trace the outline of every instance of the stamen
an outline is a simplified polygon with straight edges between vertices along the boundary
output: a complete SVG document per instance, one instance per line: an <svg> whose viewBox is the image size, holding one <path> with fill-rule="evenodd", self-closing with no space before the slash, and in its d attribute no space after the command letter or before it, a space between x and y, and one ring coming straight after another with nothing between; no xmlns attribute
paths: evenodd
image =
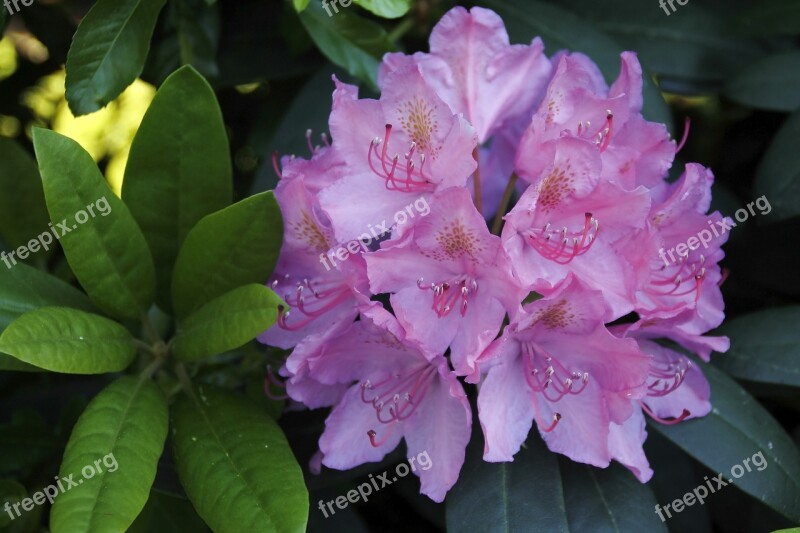
<svg viewBox="0 0 800 533"><path fill-rule="evenodd" d="M412 142L408 151L404 154L405 164L405 176L396 176L400 162L400 155L388 156L388 146L391 138L392 124L386 124L385 139L376 138L369 143L368 162L373 173L385 180L387 189L403 192L413 192L432 191L434 186L431 180L424 172L425 154L421 154L419 158L420 165L418 169L413 159L417 146L416 142ZM378 153L377 145L382 145L380 153ZM378 161L379 165L375 163L374 158Z"/></svg>
<svg viewBox="0 0 800 533"><path fill-rule="evenodd" d="M273 151L272 158L272 162L274 170L276 173L279 179L282 179L282 172L279 164L278 157L279 159L278 153L277 151Z"/></svg>
<svg viewBox="0 0 800 533"><path fill-rule="evenodd" d="M285 384L278 379L273 373L271 365L267 365L267 373L264 382L264 390L265 394L270 400L277 401L282 401L287 399L289 395L283 394L273 394L270 388L270 385L283 389L285 392Z"/></svg>
<svg viewBox="0 0 800 533"><path fill-rule="evenodd" d="M558 233L551 230L551 224L547 223L540 231L531 230L527 233L528 241L535 250L545 258L560 264L567 264L575 258L588 252L595 240L599 231L599 221L587 212L583 229L579 232L571 232L564 226ZM554 236L558 237L558 242L553 240Z"/></svg>
<svg viewBox="0 0 800 533"><path fill-rule="evenodd" d="M531 343L522 343L523 365L528 386L536 393L540 393L549 401L556 402L568 394L576 395L581 393L588 384L589 376L587 372L574 371L570 372L555 358L539 350ZM575 388L575 381L580 381L580 386Z"/></svg>
<svg viewBox="0 0 800 533"><path fill-rule="evenodd" d="M306 131L305 138L306 136L307 145L312 156L316 154L317 150L317 148L313 145L312 140L312 135L313 133L311 129L307 129Z"/></svg>
<svg viewBox="0 0 800 533"><path fill-rule="evenodd" d="M613 114L611 110L607 110L607 124L606 128L602 130L600 134L600 138L598 143L600 148L601 153L605 151L608 147L610 143L613 132Z"/></svg>
<svg viewBox="0 0 800 533"><path fill-rule="evenodd" d="M396 424L392 424L387 432L384 436L380 441L376 441L377 432L373 430L368 430L367 434L370 440L371 445L376 448L380 446L386 442L390 438L394 431Z"/></svg>
<svg viewBox="0 0 800 533"><path fill-rule="evenodd" d="M428 364L422 364L413 368L404 375L397 373L382 381L373 385L370 380L365 380L361 385L361 402L371 404L375 410L378 421L384 424L390 424L408 419L415 411L424 398L436 373L436 368Z"/></svg>
<svg viewBox="0 0 800 533"><path fill-rule="evenodd" d="M652 418L658 422L665 425L673 425L678 423L686 419L691 414L689 410L683 409L682 413L679 417L671 419L664 419L657 416L652 411L644 402L640 401L640 405L645 412Z"/></svg>
<svg viewBox="0 0 800 533"><path fill-rule="evenodd" d="M440 318L447 316L456 308L460 309L461 316L465 316L468 309L468 302L471 296L477 292L478 288L478 284L477 280L464 276L447 281L447 282L425 284L424 277L417 280L417 287L422 290L433 290L433 295L432 308Z"/></svg>
<svg viewBox="0 0 800 533"><path fill-rule="evenodd" d="M328 280L324 283L305 278L283 294L284 301L289 305L290 309L279 307L278 326L288 331L297 331L339 305L352 296L351 290L339 279ZM274 291L281 292L280 284L291 284L289 275L283 277L282 283L276 279L270 285ZM290 312L295 309L303 315L297 322L289 323Z"/></svg>
<svg viewBox="0 0 800 533"><path fill-rule="evenodd" d="M677 146L675 153L676 155L681 151L685 144L688 139L690 129L691 121L690 117L685 117L684 126L684 132L681 140Z"/></svg>

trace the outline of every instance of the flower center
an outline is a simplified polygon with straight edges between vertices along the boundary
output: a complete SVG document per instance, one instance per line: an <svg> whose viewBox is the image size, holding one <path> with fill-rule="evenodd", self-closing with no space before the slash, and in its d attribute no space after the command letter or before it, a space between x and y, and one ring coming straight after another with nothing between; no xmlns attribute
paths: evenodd
<svg viewBox="0 0 800 533"><path fill-rule="evenodd" d="M432 283L426 285L423 277L418 279L417 284L421 290L429 290L433 291L433 299L432 308L440 318L444 317L450 314L453 309L459 308L462 316L466 314L468 307L469 297L478 292L478 284L476 279L466 276L461 276L452 280L436 284Z"/></svg>
<svg viewBox="0 0 800 533"><path fill-rule="evenodd" d="M552 229L550 222L539 230L531 229L526 233L527 241L542 257L560 264L567 264L575 258L588 252L594 242L599 231L599 221L593 217L591 213L585 213L585 222L582 231L569 231L566 226L559 230Z"/></svg>
<svg viewBox="0 0 800 533"><path fill-rule="evenodd" d="M686 374L692 366L692 361L681 355L658 351L652 354L647 384L647 395L653 397L662 397L678 389L684 381ZM655 420L663 424L672 425L681 421L690 415L690 410L684 409L679 417L669 420L658 417L646 404L644 400L640 400L640 405L645 412Z"/></svg>
<svg viewBox="0 0 800 533"><path fill-rule="evenodd" d="M658 267L654 268L649 287L647 292L656 296L674 296L678 297L695 293L695 305L699 299L702 283L705 277L705 256L701 254L699 260L689 260L686 256L681 256L679 261L673 264L665 265L662 260L658 262Z"/></svg>
<svg viewBox="0 0 800 533"><path fill-rule="evenodd" d="M400 157L398 153L391 157L387 153L392 130L392 124L386 124L385 139L376 138L370 143L368 158L370 168L374 174L385 180L385 185L388 190L394 190L404 192L432 192L435 188L430 178L425 172L425 166L426 158L424 153L419 155L419 168L415 163L414 156L418 146L416 141L412 142L408 152L404 154L405 165L404 172L399 171Z"/></svg>
<svg viewBox="0 0 800 533"><path fill-rule="evenodd" d="M436 367L426 363L422 363L407 370L403 373L397 372L390 377L375 384L368 380L361 383L361 398L364 403L372 404L376 412L377 421L390 426L386 435L381 440L376 440L377 434L373 429L368 432L371 443L375 448L386 442L394 430L396 422L408 419L416 410L423 400L437 372Z"/></svg>
<svg viewBox="0 0 800 533"><path fill-rule="evenodd" d="M283 299L290 307L289 311L280 306L278 322L280 328L290 331L296 331L312 322L344 301L351 296L351 292L347 285L338 280L327 279L321 282L315 278L311 280L307 278L292 284L291 277L287 274L282 279L275 279L270 285L273 290L279 294L284 291ZM292 320L294 310L298 310L300 317L295 320Z"/></svg>

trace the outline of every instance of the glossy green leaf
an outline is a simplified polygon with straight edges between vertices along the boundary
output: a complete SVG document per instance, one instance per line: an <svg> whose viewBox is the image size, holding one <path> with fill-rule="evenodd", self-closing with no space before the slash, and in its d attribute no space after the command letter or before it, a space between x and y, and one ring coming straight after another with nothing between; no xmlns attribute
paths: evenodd
<svg viewBox="0 0 800 533"><path fill-rule="evenodd" d="M136 352L131 335L123 326L106 318L77 310L58 307L45 307L24 314L10 325L0 336L0 351L10 355L21 361L46 370L70 374L99 374L124 370L132 361Z"/></svg>
<svg viewBox="0 0 800 533"><path fill-rule="evenodd" d="M800 35L800 4L795 0L763 0L742 11L737 18L738 27L748 33L755 35Z"/></svg>
<svg viewBox="0 0 800 533"><path fill-rule="evenodd" d="M0 353L0 371L29 372L41 372L43 369L30 365L4 353Z"/></svg>
<svg viewBox="0 0 800 533"><path fill-rule="evenodd" d="M410 0L353 0L354 3L380 17L390 19L402 17L410 10Z"/></svg>
<svg viewBox="0 0 800 533"><path fill-rule="evenodd" d="M217 78L220 73L217 57L221 29L220 18L220 7L218 3L205 0L179 0L174 4L176 13L180 54L182 63L186 65L191 65L208 78Z"/></svg>
<svg viewBox="0 0 800 533"><path fill-rule="evenodd" d="M766 57L741 69L740 73L727 84L725 91L726 96L737 102L749 106L774 111L794 111L800 108L800 51L792 51Z"/></svg>
<svg viewBox="0 0 800 533"><path fill-rule="evenodd" d="M253 196L220 211L207 216L194 227L187 237L177 259L172 284L174 306L179 317L184 317L214 299L234 289L252 283L266 283L276 263L283 237L283 225L280 210L272 192L266 192Z"/></svg>
<svg viewBox="0 0 800 533"><path fill-rule="evenodd" d="M222 533L246 531L303 532L306 526L309 509L308 495L300 468L282 432L275 422L260 409L249 402L228 393L201 387L196 398L183 396L174 404L172 413L175 460L181 481L196 510L212 530Z"/></svg>
<svg viewBox="0 0 800 533"><path fill-rule="evenodd" d="M49 216L46 208L42 184L35 161L16 141L0 136L0 237L13 249L27 245L30 241L48 230ZM39 250L38 257L46 257L46 250Z"/></svg>
<svg viewBox="0 0 800 533"><path fill-rule="evenodd" d="M227 135L222 115L213 90L197 71L190 67L184 67L169 77L160 88L144 118L132 145L123 183L122 196L147 240L156 265L158 303L164 310L171 311L170 290L172 271L181 245L191 229L205 216L230 205L232 196L232 172Z"/></svg>
<svg viewBox="0 0 800 533"><path fill-rule="evenodd" d="M525 445L514 458L514 462L492 463L483 461L483 439L475 433L467 452L467 459L456 484L448 495L446 502L447 531L482 531L513 532L526 530L537 531L568 531L568 524L562 482L556 454L550 452L537 434L531 433Z"/></svg>
<svg viewBox="0 0 800 533"><path fill-rule="evenodd" d="M97 307L111 315L123 318L137 318L146 312L153 300L155 285L155 271L146 240L126 205L114 195L90 155L76 141L48 130L35 129L33 136L49 212L56 225L54 231L60 234L60 240L70 266L83 287Z"/></svg>
<svg viewBox="0 0 800 533"><path fill-rule="evenodd" d="M667 5L665 10L656 2L638 2L627 0L609 0L601 6L591 0L565 0L558 4L588 22L596 29L612 37L626 49L636 51L643 65L649 70L660 76L693 81L706 87L716 87L742 68L742 64L756 60L762 54L757 42L741 36L732 35L724 18L701 3L694 3L688 7L675 4L675 12ZM531 15L536 17L536 11L530 8ZM593 50L585 50L592 58Z"/></svg>
<svg viewBox="0 0 800 533"><path fill-rule="evenodd" d="M272 326L278 318L278 307L287 305L272 290L260 284L250 284L232 291L213 300L192 314L181 323L173 342L173 352L179 360L195 360L233 350L252 340Z"/></svg>
<svg viewBox="0 0 800 533"><path fill-rule="evenodd" d="M738 464L744 474L733 482L739 489L752 496L791 520L800 522L800 454L795 444L770 414L752 397L734 381L719 370L710 365L699 363L711 386L712 411L707 416L668 426L653 423L651 427L679 446L690 455L714 471L723 475L723 482L733 479ZM755 457L760 453L766 464L759 472ZM745 460L749 460L750 472L743 469ZM724 486L716 490L726 490Z"/></svg>
<svg viewBox="0 0 800 533"><path fill-rule="evenodd" d="M83 20L75 34L66 62L66 95L71 109L76 116L92 113L102 108L114 99L141 74L149 49L157 17L167 0L98 0Z"/></svg>
<svg viewBox="0 0 800 533"><path fill-rule="evenodd" d="M329 15L320 3L314 1L300 15L301 22L321 52L335 64L344 68L355 77L369 84L372 88L377 89L377 74L379 62L385 53L395 50L385 31L380 25L359 16L338 5L328 3ZM338 13L334 13L334 7L338 7Z"/></svg>
<svg viewBox="0 0 800 533"><path fill-rule="evenodd" d="M637 533L643 531L667 531L666 526L654 511L657 502L649 486L638 481L632 473L617 463L613 463L608 468L600 469L575 462L560 456L561 473L568 516L569 531L616 532L626 532Z"/></svg>
<svg viewBox="0 0 800 533"><path fill-rule="evenodd" d="M755 185L756 194L766 195L773 210L768 215L767 220L772 221L784 220L800 215L800 152L797 148L797 140L800 136L800 111L793 114L788 118L772 141L757 170Z"/></svg>
<svg viewBox="0 0 800 533"><path fill-rule="evenodd" d="M12 322L24 313L42 307L51 306L76 308L86 311L94 311L93 306L85 294L54 276L50 275L25 264L18 264L10 269L0 267L0 332Z"/></svg>
<svg viewBox="0 0 800 533"><path fill-rule="evenodd" d="M187 499L152 490L146 505L139 516L126 533L151 533L155 531L162 533L201 533L209 531L207 526L197 514L192 505Z"/></svg>
<svg viewBox="0 0 800 533"><path fill-rule="evenodd" d="M78 420L66 448L59 475L62 479L72 475L78 486L60 494L52 507L50 525L53 533L62 533L105 531L126 531L146 505L155 476L157 465L163 450L168 428L168 413L167 402L161 391L151 380L131 377L122 377L110 385L95 397Z"/></svg>
<svg viewBox="0 0 800 533"><path fill-rule="evenodd" d="M796 329L800 321L800 306L790 306L760 311L739 317L725 323L713 334L729 336L731 341L730 351L714 358L714 363L730 375L743 380L800 387L800 368L797 363L800 359L800 330Z"/></svg>

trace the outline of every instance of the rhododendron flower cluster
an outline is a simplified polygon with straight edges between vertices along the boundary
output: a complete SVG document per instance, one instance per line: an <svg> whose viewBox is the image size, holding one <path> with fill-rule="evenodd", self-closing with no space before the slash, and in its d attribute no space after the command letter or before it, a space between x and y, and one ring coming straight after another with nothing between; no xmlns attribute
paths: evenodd
<svg viewBox="0 0 800 533"><path fill-rule="evenodd" d="M315 147L309 133L310 158L284 157L275 167L281 177L276 193L285 218L285 240L271 286L286 301L278 324L260 336L263 342L293 351L280 371L289 397L310 408L332 407L313 464L342 470L382 459L404 440L409 454L429 453L433 467L420 472L421 492L440 502L459 477L474 420L481 423L486 461L512 461L534 426L551 450L599 468L617 460L644 482L653 475L643 452L646 415L667 424L709 413L709 386L699 369L683 354L664 346L666 339L707 360L712 351L726 352L728 339L703 335L723 321L720 262L725 235L669 264L659 254L723 218L709 213L712 172L691 163L673 183L666 178L679 148L664 125L646 121L642 115L642 70L634 52L622 53L619 77L609 87L595 64L586 55L561 51L548 58L538 37L528 45L511 45L501 19L490 10L454 8L432 31L429 53L386 55L379 69L380 99L359 99L357 88L335 79L329 140ZM396 214L423 197L431 212L396 223ZM370 243L337 260L330 252L352 241ZM477 390L477 414L472 409L466 392ZM383 226L378 241L373 229Z"/></svg>

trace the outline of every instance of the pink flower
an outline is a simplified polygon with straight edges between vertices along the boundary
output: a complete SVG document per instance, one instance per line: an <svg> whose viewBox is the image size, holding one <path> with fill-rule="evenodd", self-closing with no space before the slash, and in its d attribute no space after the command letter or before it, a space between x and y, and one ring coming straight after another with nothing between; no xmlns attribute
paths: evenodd
<svg viewBox="0 0 800 533"><path fill-rule="evenodd" d="M284 220L284 240L277 266L269 285L291 308L282 309L278 323L258 338L262 342L283 348L291 348L307 336L325 332L342 324L348 324L356 318L360 307L369 305L369 290L363 258L355 257L333 268L322 260L336 244L329 222L320 210L316 198L307 190L304 179L283 179L276 191L276 198L281 207Z"/></svg>
<svg viewBox="0 0 800 533"><path fill-rule="evenodd" d="M502 19L491 10L475 7L468 11L461 7L455 7L442 17L433 30L430 39L430 54L419 53L412 56L400 54L387 54L380 68L381 87L385 87L392 83L389 75L411 63L417 63L425 79L454 113L460 113L475 127L480 144L484 143L503 126L526 113L530 114L533 106L538 104L550 73L550 63L543 53L544 46L538 37L529 45L511 45Z"/></svg>
<svg viewBox="0 0 800 533"><path fill-rule="evenodd" d="M418 221L402 241L366 257L371 291L375 293L391 293L391 304L408 337L424 346L428 353L441 354L449 347L456 372L460 375L470 375L477 379L474 361L498 334L505 316L516 312L525 294L513 276L510 263L502 248L499 238L490 234L482 217L476 210L466 189L457 189L436 195L432 201L430 215Z"/></svg>
<svg viewBox="0 0 800 533"><path fill-rule="evenodd" d="M571 273L593 289L603 291L610 306L609 321L624 315L633 310L633 270L626 258L613 246L615 242L638 228L643 228L650 208L650 197L644 186L628 192L614 183L601 180L601 160L599 151L593 143L576 137L564 137L550 143L553 150L551 163L524 193L512 211L505 217L506 223L502 234L503 244L513 262L516 272L526 287L541 294L547 294Z"/></svg>
<svg viewBox="0 0 800 533"><path fill-rule="evenodd" d="M681 328L687 334L700 335L718 326L724 318L722 296L719 287L722 277L718 262L725 256L720 248L727 240L729 223L718 212L706 216L710 203L713 174L699 165L689 164L680 180L665 189L665 200L654 205L649 216L649 228L635 236L626 247L626 254L637 266L639 280L636 295L636 310L643 319L656 318L663 319L675 317L687 310L694 310L693 316L682 315Z"/></svg>
<svg viewBox="0 0 800 533"><path fill-rule="evenodd" d="M344 177L320 193L320 204L331 220L336 237L343 242L358 238L369 226L385 223L391 228L394 215L421 195L464 185L477 166L473 154L477 142L474 130L462 116L453 114L426 82L415 65L409 65L386 76L381 100L357 99L357 88L337 82L330 122L334 149L339 152L348 169ZM353 201L358 198L369 198L369 201Z"/></svg>
<svg viewBox="0 0 800 533"><path fill-rule="evenodd" d="M427 452L431 458L432 468L417 471L422 483L421 492L439 503L458 478L471 430L471 410L462 387L441 355L425 356L412 344L399 338L397 326L381 327L368 320L361 320L334 338L328 339L315 354L306 355L308 375L319 387L319 395L329 395L328 387L345 384L348 389L328 417L325 430L320 440L320 449L323 455L322 464L335 469L349 469L364 463L380 461L405 438L409 455Z"/></svg>
<svg viewBox="0 0 800 533"><path fill-rule="evenodd" d="M480 364L488 366L488 374L481 386L478 401L479 414L486 441L484 459L488 461L510 461L526 438L534 420L549 448L574 460L602 467L607 467L613 455L609 444L611 423L623 424L634 412L629 400L643 396L650 361L639 350L634 341L615 337L605 327L603 321L606 311L602 293L588 290L571 276L551 295L526 306L524 310L478 360Z"/></svg>

